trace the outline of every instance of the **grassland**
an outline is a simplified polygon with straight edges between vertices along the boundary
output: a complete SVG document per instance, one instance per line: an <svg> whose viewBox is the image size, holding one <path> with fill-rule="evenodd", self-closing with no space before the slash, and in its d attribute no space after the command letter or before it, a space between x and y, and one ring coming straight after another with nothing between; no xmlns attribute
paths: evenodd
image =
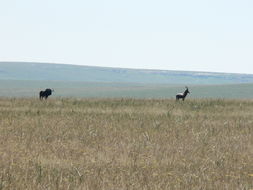
<svg viewBox="0 0 253 190"><path fill-rule="evenodd" d="M109 190L130 190L201 189L243 189L248 190L253 188L253 100L230 100L216 99L188 100L184 102L176 102L170 99L95 99L51 98L47 101L41 101L31 98L0 98L0 189L83 189L96 190L100 189Z"/></svg>

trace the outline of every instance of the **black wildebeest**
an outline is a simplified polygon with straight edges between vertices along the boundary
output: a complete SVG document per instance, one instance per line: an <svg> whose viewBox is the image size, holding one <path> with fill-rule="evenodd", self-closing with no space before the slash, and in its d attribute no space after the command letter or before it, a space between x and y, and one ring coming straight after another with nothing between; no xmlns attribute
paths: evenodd
<svg viewBox="0 0 253 190"><path fill-rule="evenodd" d="M44 98L47 99L49 95L50 96L52 93L53 92L55 91L50 89L45 89L45 91L40 91L39 95L41 100L42 99Z"/></svg>
<svg viewBox="0 0 253 190"><path fill-rule="evenodd" d="M189 92L188 87L186 87L186 90L182 93L178 93L176 96L176 100L182 99L184 102L184 100L188 93L190 93L190 90Z"/></svg>

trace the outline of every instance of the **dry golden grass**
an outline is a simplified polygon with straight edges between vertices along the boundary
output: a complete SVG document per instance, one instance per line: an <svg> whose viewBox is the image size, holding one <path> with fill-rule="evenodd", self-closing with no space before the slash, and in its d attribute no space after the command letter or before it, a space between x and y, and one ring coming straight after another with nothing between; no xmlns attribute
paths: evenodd
<svg viewBox="0 0 253 190"><path fill-rule="evenodd" d="M194 189L244 189L248 190L253 188L253 101L249 100L187 100L183 102L176 102L172 100L102 99L50 99L46 101L40 101L36 99L8 99L0 98L0 189L49 189L120 190L137 190Z"/></svg>

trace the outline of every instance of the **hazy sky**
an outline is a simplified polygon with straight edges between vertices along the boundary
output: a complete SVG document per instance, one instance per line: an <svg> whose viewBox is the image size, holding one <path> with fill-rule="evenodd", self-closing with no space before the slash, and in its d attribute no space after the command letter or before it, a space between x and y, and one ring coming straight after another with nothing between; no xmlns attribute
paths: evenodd
<svg viewBox="0 0 253 190"><path fill-rule="evenodd" d="M176 70L214 71L219 72L253 73L253 0L146 0L63 0L0 0L0 61L30 61L87 65L119 67Z"/></svg>

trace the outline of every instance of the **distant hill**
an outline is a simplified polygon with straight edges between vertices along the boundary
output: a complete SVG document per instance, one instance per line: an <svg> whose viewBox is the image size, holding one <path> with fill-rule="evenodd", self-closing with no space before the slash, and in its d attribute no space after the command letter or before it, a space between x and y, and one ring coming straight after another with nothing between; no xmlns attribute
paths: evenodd
<svg viewBox="0 0 253 190"><path fill-rule="evenodd" d="M103 67L82 66L59 64L40 63L22 62L0 62L0 80L19 80L54 81L85 82L122 83L131 83L154 84L172 84L195 85L203 85L228 84L249 83L253 83L253 75L249 74L237 74L223 73L201 72L180 71L160 70L131 69Z"/></svg>

